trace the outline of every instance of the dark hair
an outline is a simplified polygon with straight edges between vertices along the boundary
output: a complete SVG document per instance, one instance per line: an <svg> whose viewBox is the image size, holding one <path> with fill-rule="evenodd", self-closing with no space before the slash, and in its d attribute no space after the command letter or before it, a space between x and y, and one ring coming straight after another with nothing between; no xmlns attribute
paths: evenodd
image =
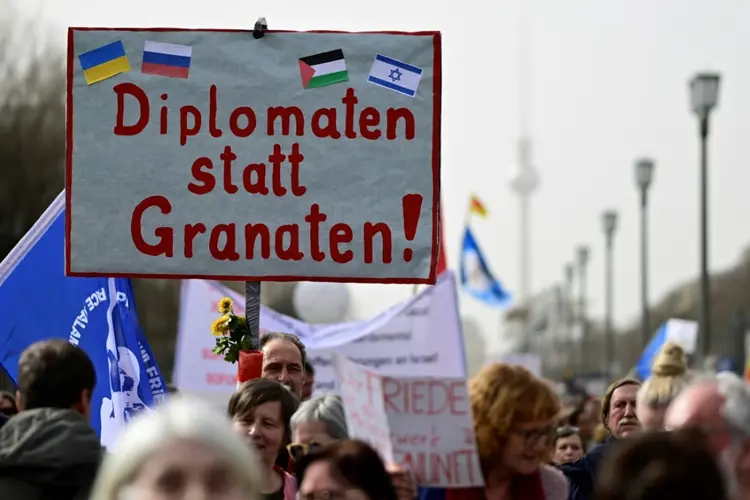
<svg viewBox="0 0 750 500"><path fill-rule="evenodd" d="M315 370L312 364L311 364L309 361L309 360L304 362L304 370L306 374L309 373L310 375L314 375L315 374Z"/></svg>
<svg viewBox="0 0 750 500"><path fill-rule="evenodd" d="M11 404L10 410L5 412L7 416L14 415L18 413L18 408L16 402L15 397L12 392L4 391L0 391L0 400L4 399L9 401Z"/></svg>
<svg viewBox="0 0 750 500"><path fill-rule="evenodd" d="M268 332L261 337L260 342L261 351L269 342L276 340L284 340L292 343L297 347L300 352L303 367L306 366L307 360L306 348L298 336L290 333L280 332Z"/></svg>
<svg viewBox="0 0 750 500"><path fill-rule="evenodd" d="M567 419L567 423L572 426L578 426L580 422L580 418L583 413L583 405L581 404L576 407L570 414Z"/></svg>
<svg viewBox="0 0 750 500"><path fill-rule="evenodd" d="M283 385L276 381L267 379L253 379L242 384L231 397L228 404L228 414L230 418L236 417L240 418L252 415L257 407L263 404L271 402L280 402L285 437L284 446L291 442L290 419L299 406L299 401L295 395Z"/></svg>
<svg viewBox="0 0 750 500"><path fill-rule="evenodd" d="M23 409L46 408L68 409L80 402L82 391L88 391L90 397L96 384L96 372L92 363L85 351L65 340L53 339L34 343L22 353L19 361L18 384Z"/></svg>
<svg viewBox="0 0 750 500"><path fill-rule="evenodd" d="M649 500L663 500L669 498L689 498L693 500L725 500L727 496L722 474L708 448L705 434L695 429L688 429L671 432L659 432L645 433L618 443L613 452L603 463L601 470L597 475L596 496L597 500L626 500L630 499Z"/></svg>
<svg viewBox="0 0 750 500"><path fill-rule="evenodd" d="M335 477L350 486L364 491L371 500L396 500L397 496L390 477L378 453L365 442L357 440L340 440L332 443L320 450L311 453L301 458L295 465L298 483L301 487L307 468L312 464L319 461L328 462Z"/></svg>

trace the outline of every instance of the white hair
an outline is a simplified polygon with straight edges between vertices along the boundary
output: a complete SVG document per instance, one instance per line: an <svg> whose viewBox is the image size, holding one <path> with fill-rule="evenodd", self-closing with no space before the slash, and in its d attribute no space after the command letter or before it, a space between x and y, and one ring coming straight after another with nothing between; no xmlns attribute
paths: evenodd
<svg viewBox="0 0 750 500"><path fill-rule="evenodd" d="M725 398L725 403L722 409L722 414L727 423L738 431L742 433L745 438L750 438L750 386L742 379L732 372L721 372L716 375L719 393Z"/></svg>
<svg viewBox="0 0 750 500"><path fill-rule="evenodd" d="M100 468L90 500L117 500L125 489L132 483L146 460L155 453L177 440L191 440L209 448L225 460L228 466L234 469L249 500L256 500L260 497L258 490L261 479L259 472L261 468L259 458L243 440L237 438L231 429L231 423L225 415L211 408L205 403L188 398L181 397L171 399L152 412L140 415L131 422L119 436Z"/></svg>
<svg viewBox="0 0 750 500"><path fill-rule="evenodd" d="M302 402L297 410L291 418L290 427L293 435L299 424L313 422L322 422L326 427L327 432L331 438L337 440L349 438L347 425L343 407L343 403L340 396L333 394L324 394Z"/></svg>

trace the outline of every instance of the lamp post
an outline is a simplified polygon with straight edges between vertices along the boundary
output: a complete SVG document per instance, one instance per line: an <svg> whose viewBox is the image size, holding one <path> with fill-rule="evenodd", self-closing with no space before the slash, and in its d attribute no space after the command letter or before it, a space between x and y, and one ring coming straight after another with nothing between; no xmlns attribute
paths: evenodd
<svg viewBox="0 0 750 500"><path fill-rule="evenodd" d="M711 111L715 108L718 102L720 79L719 74L699 73L689 81L690 90L691 108L698 118L699 122L700 150L700 310L699 319L700 323L701 351L704 358L709 355L711 334L710 327L711 318L710 289L708 265L708 180L707 141L709 133L709 119Z"/></svg>
<svg viewBox="0 0 750 500"><path fill-rule="evenodd" d="M581 346L579 350L581 354L581 364L582 366L585 355L586 344L588 340L587 294L587 268L590 256L590 250L588 246L580 245L576 251L576 255L579 277L579 317L582 335L581 338ZM579 369L584 369L580 365Z"/></svg>
<svg viewBox="0 0 750 500"><path fill-rule="evenodd" d="M640 191L641 261L641 295L642 317L641 326L642 346L645 347L648 343L650 338L649 315L648 287L648 191L653 179L654 161L645 157L636 161L635 166L635 171L636 183Z"/></svg>
<svg viewBox="0 0 750 500"><path fill-rule="evenodd" d="M613 242L618 220L618 213L613 210L608 210L603 213L602 218L603 229L605 236L606 245L605 264L605 354L606 369L604 373L611 379L613 378L614 352L613 309Z"/></svg>
<svg viewBox="0 0 750 500"><path fill-rule="evenodd" d="M575 315L575 300L573 296L573 290L575 274L575 265L572 263L566 263L564 271L565 279L564 298L564 323L565 339L563 344L566 351L567 369L571 368L572 363L573 337L573 326Z"/></svg>

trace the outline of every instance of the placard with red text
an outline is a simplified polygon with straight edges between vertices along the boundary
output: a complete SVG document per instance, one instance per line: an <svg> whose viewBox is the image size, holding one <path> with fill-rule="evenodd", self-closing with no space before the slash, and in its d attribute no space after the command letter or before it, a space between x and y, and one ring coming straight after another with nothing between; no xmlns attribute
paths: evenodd
<svg viewBox="0 0 750 500"><path fill-rule="evenodd" d="M73 276L123 276L265 280L303 280L434 284L438 245L441 69L440 34L436 32L405 33L273 32L256 41L250 31L212 30L70 28L68 39L66 203L66 274Z"/></svg>
<svg viewBox="0 0 750 500"><path fill-rule="evenodd" d="M386 462L392 461L407 468L416 474L418 485L446 487L465 487L484 485L477 452L466 381L462 378L414 377L391 377L382 375L341 356L335 356L335 366L349 429L350 437L366 441L379 451ZM388 443L384 444L388 435Z"/></svg>

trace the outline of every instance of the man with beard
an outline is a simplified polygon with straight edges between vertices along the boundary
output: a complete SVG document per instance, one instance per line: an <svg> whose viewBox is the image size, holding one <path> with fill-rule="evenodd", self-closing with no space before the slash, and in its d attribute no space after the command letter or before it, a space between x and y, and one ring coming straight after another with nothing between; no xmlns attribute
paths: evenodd
<svg viewBox="0 0 750 500"><path fill-rule="evenodd" d="M570 485L570 500L592 500L596 475L603 459L617 440L629 437L638 431L640 427L636 414L636 396L641 383L634 379L625 378L614 382L607 390L602 401L602 409L601 416L602 422L609 435L605 442L592 448L587 455L575 462L564 464L557 467L568 477Z"/></svg>
<svg viewBox="0 0 750 500"><path fill-rule="evenodd" d="M683 390L670 405L665 416L665 428L670 429L696 427L700 428L710 436L710 446L724 475L728 493L732 500L750 500L750 387L735 374L724 372L714 376L700 380Z"/></svg>

